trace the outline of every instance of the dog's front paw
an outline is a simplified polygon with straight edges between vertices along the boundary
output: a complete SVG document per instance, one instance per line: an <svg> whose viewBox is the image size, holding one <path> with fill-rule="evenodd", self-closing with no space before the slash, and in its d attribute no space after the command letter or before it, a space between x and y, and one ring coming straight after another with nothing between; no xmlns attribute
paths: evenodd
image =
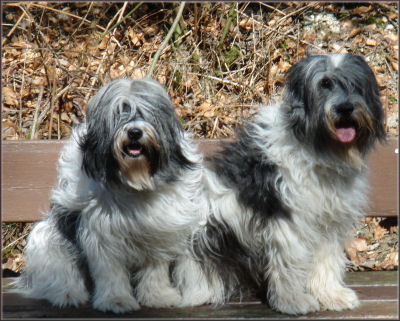
<svg viewBox="0 0 400 321"><path fill-rule="evenodd" d="M182 300L179 305L179 307L185 307L198 306L206 304L213 303L213 297L210 291L206 292L205 291L199 292L192 291L189 293L184 293L183 296Z"/></svg>
<svg viewBox="0 0 400 321"><path fill-rule="evenodd" d="M305 293L287 293L287 295L270 299L269 302L272 308L280 312L288 314L296 315L305 314L321 310L318 302L312 295Z"/></svg>
<svg viewBox="0 0 400 321"><path fill-rule="evenodd" d="M182 298L178 291L171 287L161 289L157 290L155 289L151 293L149 292L138 294L139 302L143 305L148 307L159 308L164 308L178 306L181 302Z"/></svg>
<svg viewBox="0 0 400 321"><path fill-rule="evenodd" d="M99 297L94 299L93 304L94 308L105 312L107 311L111 311L115 313L123 313L135 310L139 310L140 306L134 297L130 295L123 296L110 297Z"/></svg>
<svg viewBox="0 0 400 321"><path fill-rule="evenodd" d="M356 293L351 289L343 287L335 289L327 291L323 293L319 293L318 298L320 302L323 309L328 310L340 311L346 309L352 309L356 307L360 304Z"/></svg>
<svg viewBox="0 0 400 321"><path fill-rule="evenodd" d="M77 307L82 304L84 304L89 300L89 296L87 292L85 291L76 291L73 289L68 290L70 291L60 291L57 293L53 293L49 295L47 295L47 298L51 301L53 305L61 307L69 306L73 306Z"/></svg>

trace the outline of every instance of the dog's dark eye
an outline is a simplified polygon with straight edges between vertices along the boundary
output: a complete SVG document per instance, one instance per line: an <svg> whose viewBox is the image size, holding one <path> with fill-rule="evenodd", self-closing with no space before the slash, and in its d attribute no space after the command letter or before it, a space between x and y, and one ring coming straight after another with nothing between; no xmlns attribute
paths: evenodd
<svg viewBox="0 0 400 321"><path fill-rule="evenodd" d="M123 101L121 108L122 113L130 113L131 109L130 105L128 103L124 102Z"/></svg>
<svg viewBox="0 0 400 321"><path fill-rule="evenodd" d="M323 78L320 82L320 87L326 89L332 89L334 84L332 80L328 78Z"/></svg>

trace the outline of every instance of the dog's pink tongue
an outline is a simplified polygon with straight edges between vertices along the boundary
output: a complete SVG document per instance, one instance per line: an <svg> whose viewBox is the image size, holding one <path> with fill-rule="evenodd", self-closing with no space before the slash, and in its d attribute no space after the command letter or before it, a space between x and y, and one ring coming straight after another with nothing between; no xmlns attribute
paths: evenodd
<svg viewBox="0 0 400 321"><path fill-rule="evenodd" d="M129 155L133 156L137 156L141 154L142 147L141 149L141 147L130 147L132 148L128 148L128 151Z"/></svg>
<svg viewBox="0 0 400 321"><path fill-rule="evenodd" d="M336 134L340 142L344 143L348 143L354 140L354 139L356 135L356 131L354 127L348 127L344 128L337 128L336 130Z"/></svg>

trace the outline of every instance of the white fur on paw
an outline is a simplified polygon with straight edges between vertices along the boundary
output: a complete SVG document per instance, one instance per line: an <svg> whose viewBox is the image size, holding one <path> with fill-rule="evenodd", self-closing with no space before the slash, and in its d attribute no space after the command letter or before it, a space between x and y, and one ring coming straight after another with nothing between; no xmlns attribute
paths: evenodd
<svg viewBox="0 0 400 321"><path fill-rule="evenodd" d="M55 296L47 298L53 303L51 304L61 307L69 306L73 306L77 307L82 304L85 304L88 300L88 296L87 292L79 292L72 290L71 291L64 293L58 293L60 294Z"/></svg>
<svg viewBox="0 0 400 321"><path fill-rule="evenodd" d="M198 306L206 304L213 303L212 298L212 294L208 291L196 292L192 291L189 293L183 294L183 297L181 302L178 307Z"/></svg>
<svg viewBox="0 0 400 321"><path fill-rule="evenodd" d="M360 304L356 293L351 289L343 287L337 289L328 290L323 293L319 293L318 298L320 302L323 309L328 310L340 311L346 309L352 309L356 307Z"/></svg>
<svg viewBox="0 0 400 321"><path fill-rule="evenodd" d="M139 302L143 305L149 307L158 308L162 308L173 307L177 306L181 303L182 297L176 289L170 287L157 291L155 288L153 292L143 293L139 297Z"/></svg>
<svg viewBox="0 0 400 321"><path fill-rule="evenodd" d="M122 313L140 309L139 304L133 296L117 296L119 297L106 298L108 297L102 298L98 298L94 300L93 305L94 308L103 311L111 311L115 313Z"/></svg>
<svg viewBox="0 0 400 321"><path fill-rule="evenodd" d="M283 313L296 315L309 313L319 311L320 309L318 301L311 295L306 293L287 293L287 295L270 300L270 304L272 308L277 310Z"/></svg>

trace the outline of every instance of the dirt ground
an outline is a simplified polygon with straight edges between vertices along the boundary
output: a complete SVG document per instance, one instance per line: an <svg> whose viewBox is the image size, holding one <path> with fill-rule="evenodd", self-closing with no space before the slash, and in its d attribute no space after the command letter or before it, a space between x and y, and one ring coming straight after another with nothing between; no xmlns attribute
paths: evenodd
<svg viewBox="0 0 400 321"><path fill-rule="evenodd" d="M307 54L350 53L363 55L376 75L386 116L386 132L392 136L398 136L398 11L396 2L374 2L360 3L298 2L263 3L249 2L187 3L175 33L162 52L152 76L165 85L174 102L177 114L184 128L200 138L218 138L231 137L242 120L252 116L260 104L269 104L279 99L284 81L284 75L292 65ZM140 78L146 76L156 53L171 27L177 13L177 5L173 3L147 3L78 2L72 3L36 2L2 3L2 140L63 139L70 135L72 126L83 119L88 99L103 85L111 79L121 77ZM348 271L398 269L398 240L397 219L370 218L361 222L346 250L350 260ZM2 225L2 257L3 269L18 272L23 264L21 253L32 224L11 223Z"/></svg>

